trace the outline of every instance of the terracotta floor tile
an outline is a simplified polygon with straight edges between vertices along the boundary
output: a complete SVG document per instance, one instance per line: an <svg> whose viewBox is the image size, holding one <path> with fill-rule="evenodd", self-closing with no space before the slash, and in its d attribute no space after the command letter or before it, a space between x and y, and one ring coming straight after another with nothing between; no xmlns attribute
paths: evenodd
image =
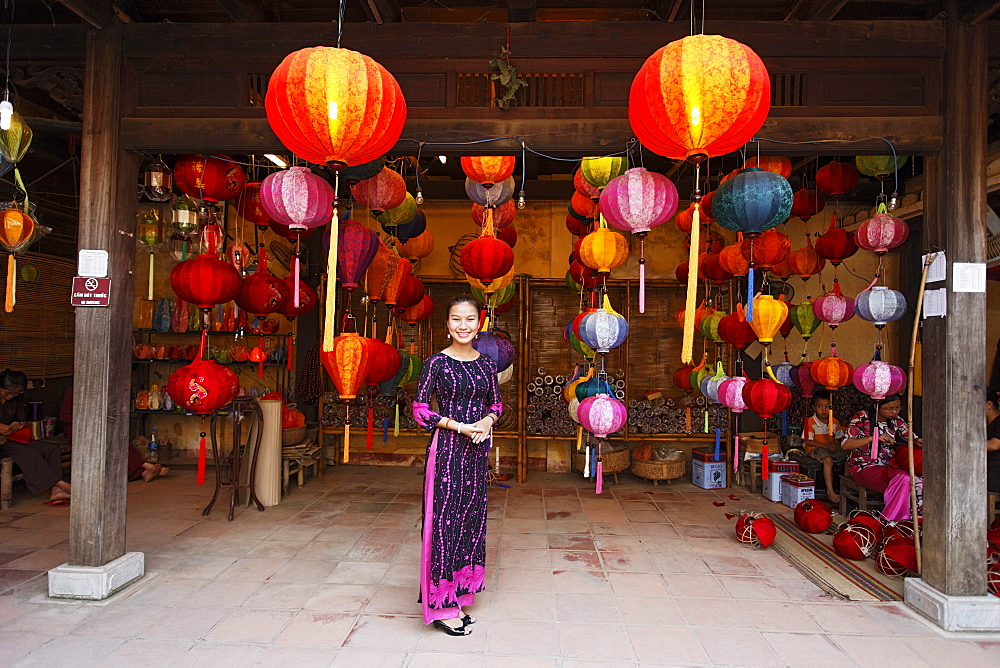
<svg viewBox="0 0 1000 668"><path fill-rule="evenodd" d="M558 629L559 637L560 656L565 659L584 659L603 662L624 661L634 660L635 656L628 635L623 626L606 621L602 623L585 623L569 621L559 623Z"/></svg>
<svg viewBox="0 0 1000 668"><path fill-rule="evenodd" d="M715 627L720 630L752 628L752 623L734 599L707 598L689 598L679 597L674 599L687 623L694 626Z"/></svg>
<svg viewBox="0 0 1000 668"><path fill-rule="evenodd" d="M553 570L551 576L552 590L557 593L574 593L589 594L594 593L598 594L611 592L610 584L601 571L569 570Z"/></svg>
<svg viewBox="0 0 1000 668"><path fill-rule="evenodd" d="M686 621L682 615L675 598L668 596L615 596L614 598L620 619L625 626L650 624L654 622L666 625L683 625Z"/></svg>
<svg viewBox="0 0 1000 668"><path fill-rule="evenodd" d="M744 557L733 557L723 556L707 555L702 557L702 560L706 565L711 573L718 575L763 576L762 572L751 559Z"/></svg>
<svg viewBox="0 0 1000 668"><path fill-rule="evenodd" d="M548 536L548 547L553 549L576 550L583 550L592 551L596 549L594 537L586 534L550 534Z"/></svg>
<svg viewBox="0 0 1000 668"><path fill-rule="evenodd" d="M555 595L549 593L537 592L511 592L499 590L492 595L491 618L499 620L527 620L556 621Z"/></svg>
<svg viewBox="0 0 1000 668"><path fill-rule="evenodd" d="M666 574L661 577L672 595L683 597L700 597L723 598L730 596L713 575L699 573L682 573L678 574Z"/></svg>
<svg viewBox="0 0 1000 668"><path fill-rule="evenodd" d="M782 631L794 630L806 633L815 633L821 630L813 618L804 611L799 603L787 601L772 601L736 600L739 606L755 628L759 630Z"/></svg>
<svg viewBox="0 0 1000 668"><path fill-rule="evenodd" d="M500 568L496 586L498 590L517 591L551 591L553 587L552 572L548 569Z"/></svg>
<svg viewBox="0 0 1000 668"><path fill-rule="evenodd" d="M171 577L177 578L214 579L238 560L234 557L194 556L188 557L176 565L170 572Z"/></svg>
<svg viewBox="0 0 1000 668"><path fill-rule="evenodd" d="M374 584L379 582L384 576L390 565L385 563L349 562L345 561L338 564L327 579L327 583L356 584Z"/></svg>
<svg viewBox="0 0 1000 668"><path fill-rule="evenodd" d="M609 572L607 578L616 596L656 596L667 595L667 590L662 579L658 574L648 573L620 572Z"/></svg>
<svg viewBox="0 0 1000 668"><path fill-rule="evenodd" d="M594 551L568 550L547 550L550 554L551 564L552 568L556 570L601 570L602 564L598 552Z"/></svg>
<svg viewBox="0 0 1000 668"><path fill-rule="evenodd" d="M882 668L895 665L916 666L930 665L909 647L907 641L888 636L858 635L851 635L842 634L830 637L852 659L860 666L874 668ZM997 661L998 657L994 655L993 660ZM960 665L956 662L952 665Z"/></svg>
<svg viewBox="0 0 1000 668"><path fill-rule="evenodd" d="M319 586L312 598L305 602L302 607L307 610L318 610L347 613L360 613L365 607L375 594L376 587L371 585L326 584Z"/></svg>
<svg viewBox="0 0 1000 668"><path fill-rule="evenodd" d="M325 582L339 564L335 561L309 560L297 558L293 559L270 576L270 581L302 582L319 584Z"/></svg>
<svg viewBox="0 0 1000 668"><path fill-rule="evenodd" d="M254 591L263 586L260 582L254 581L226 580L213 580L184 598L181 605L187 606L210 607L227 607L234 608L240 606Z"/></svg>
<svg viewBox="0 0 1000 668"><path fill-rule="evenodd" d="M303 607L317 592L320 585L306 582L292 582L270 581L259 586L240 606L244 608L252 608L286 610L297 610Z"/></svg>
<svg viewBox="0 0 1000 668"><path fill-rule="evenodd" d="M128 623L135 627L136 622L151 621L146 627L133 632L136 637L179 640L198 640L204 638L220 622L232 612L232 608L183 606L170 609L157 619L153 620L148 620L140 618L131 618Z"/></svg>
<svg viewBox="0 0 1000 668"><path fill-rule="evenodd" d="M597 620L610 623L619 620L615 597L605 594L570 594L562 593L555 595L556 617L560 623L565 622L593 622Z"/></svg>
<svg viewBox="0 0 1000 668"><path fill-rule="evenodd" d="M216 577L226 580L246 580L262 582L270 578L274 573L287 564L287 560L279 559L268 559L242 558L237 560Z"/></svg>
<svg viewBox="0 0 1000 668"><path fill-rule="evenodd" d="M291 619L294 613L292 611L255 609L238 609L233 612L205 636L205 640L213 642L258 643L270 643Z"/></svg>
<svg viewBox="0 0 1000 668"><path fill-rule="evenodd" d="M202 668L218 668L223 665L244 666L253 664L262 649L260 645L256 645L229 643L203 643L195 645L185 654L178 659L177 664L187 667Z"/></svg>
<svg viewBox="0 0 1000 668"><path fill-rule="evenodd" d="M125 642L120 639L98 638L88 638L77 636L63 636L55 638L28 654L18 662L18 666L48 666L60 663L65 663L70 656L74 665L99 665L102 659L116 650Z"/></svg>
<svg viewBox="0 0 1000 668"><path fill-rule="evenodd" d="M904 640L907 647L932 666L976 666L997 665L998 659L996 655L991 655L971 641L930 636L924 637L909 637Z"/></svg>
<svg viewBox="0 0 1000 668"><path fill-rule="evenodd" d="M194 644L189 641L182 641L147 639L137 639L127 641L108 656L101 660L101 667L132 668L136 666L169 666L175 663L179 658L187 653Z"/></svg>
<svg viewBox="0 0 1000 668"><path fill-rule="evenodd" d="M278 666L293 666L297 668L322 668L329 665L334 658L334 651L321 648L298 647L271 645L264 648L257 656L253 665L273 667Z"/></svg>
<svg viewBox="0 0 1000 668"><path fill-rule="evenodd" d="M488 646L490 654L499 654L513 656L524 656L555 657L559 656L558 630L560 625L553 622L538 622L494 620L492 624L491 632Z"/></svg>
<svg viewBox="0 0 1000 668"><path fill-rule="evenodd" d="M405 587L390 587L383 585L376 590L364 608L364 612L368 614L399 615L409 615L420 614L421 608L417 600L417 588Z"/></svg>
<svg viewBox="0 0 1000 668"><path fill-rule="evenodd" d="M371 615L365 614L359 617L355 625L344 642L344 647L373 649L406 652L413 648L420 634L426 632L422 619L415 616Z"/></svg>
<svg viewBox="0 0 1000 668"><path fill-rule="evenodd" d="M500 550L498 558L500 564L508 568L526 568L549 569L551 565L549 550L545 549L527 549L505 548Z"/></svg>

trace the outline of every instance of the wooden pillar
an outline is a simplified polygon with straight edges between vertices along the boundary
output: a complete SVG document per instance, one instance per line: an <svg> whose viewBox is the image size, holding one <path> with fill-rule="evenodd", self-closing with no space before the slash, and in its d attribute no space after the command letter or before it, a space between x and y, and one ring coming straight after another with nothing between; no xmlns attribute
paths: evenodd
<svg viewBox="0 0 1000 668"><path fill-rule="evenodd" d="M100 30L89 29L87 39L83 120L78 243L80 249L101 249L109 252L110 306L76 308L71 526L69 565L101 566L125 554L127 451L130 399L130 374L137 159L119 148L122 87L122 26L116 22Z"/></svg>
<svg viewBox="0 0 1000 668"><path fill-rule="evenodd" d="M986 486L985 473L985 352L982 334L985 328L986 292L953 292L953 263L983 263L985 259L985 177L987 54L985 24L972 26L948 19L943 95L944 149L926 160L927 204L925 208L924 241L927 248L947 252L947 316L924 321L923 347L924 507L924 550L922 580L946 597L986 595L984 554Z"/></svg>

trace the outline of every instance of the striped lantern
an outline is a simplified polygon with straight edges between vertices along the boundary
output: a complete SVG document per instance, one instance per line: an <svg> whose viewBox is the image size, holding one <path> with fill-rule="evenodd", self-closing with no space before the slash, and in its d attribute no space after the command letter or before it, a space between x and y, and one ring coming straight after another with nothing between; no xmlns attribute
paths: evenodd
<svg viewBox="0 0 1000 668"><path fill-rule="evenodd" d="M746 319L740 304L737 308L737 312L726 316L720 320L718 329L719 336L727 343L737 348L744 348L757 341L757 334Z"/></svg>
<svg viewBox="0 0 1000 668"><path fill-rule="evenodd" d="M396 299L395 310L401 312L420 303L426 293L426 289L421 279L416 276L410 275L404 283Z"/></svg>
<svg viewBox="0 0 1000 668"><path fill-rule="evenodd" d="M803 339L807 342L822 322L817 316L814 308L814 304L811 300L807 299L790 309L789 316L791 321L795 328Z"/></svg>
<svg viewBox="0 0 1000 668"><path fill-rule="evenodd" d="M346 167L339 172L340 176L346 180L349 186L351 186L361 181L372 178L381 172L385 166L385 159L383 155L370 161L351 167Z"/></svg>
<svg viewBox="0 0 1000 668"><path fill-rule="evenodd" d="M758 236L745 238L740 247L742 255L749 263L755 267L769 268L779 264L786 260L791 252L791 241L788 236L771 228Z"/></svg>
<svg viewBox="0 0 1000 668"><path fill-rule="evenodd" d="M332 351L321 351L321 360L332 380L341 399L346 401L356 398L358 391L368 374L368 368L370 364L370 350L367 343L367 339L353 332L346 332L334 338Z"/></svg>
<svg viewBox="0 0 1000 668"><path fill-rule="evenodd" d="M719 261L721 268L734 276L746 276L749 269L749 263L742 251L742 234L741 240L722 249L719 254Z"/></svg>
<svg viewBox="0 0 1000 668"><path fill-rule="evenodd" d="M850 364L839 357L835 351L831 356L822 358L812 363L810 370L812 376L815 381L829 390L835 390L848 384L852 381L854 370Z"/></svg>
<svg viewBox="0 0 1000 668"><path fill-rule="evenodd" d="M725 343L721 337L719 331L719 326L722 319L728 315L723 311L716 311L703 318L700 327L701 333L708 339L717 344Z"/></svg>
<svg viewBox="0 0 1000 668"><path fill-rule="evenodd" d="M474 202L483 206L499 206L511 199L514 193L515 186L513 177L509 177L487 189L485 186L468 177L465 182L465 190L468 197Z"/></svg>
<svg viewBox="0 0 1000 668"><path fill-rule="evenodd" d="M425 294L420 303L414 306L404 310L401 316L408 324L413 325L419 322L426 320L432 315L434 307L434 303L430 295Z"/></svg>
<svg viewBox="0 0 1000 668"><path fill-rule="evenodd" d="M792 393L787 387L769 378L748 381L742 389L743 399L745 406L758 413L761 418L769 418L785 410L791 405Z"/></svg>
<svg viewBox="0 0 1000 668"><path fill-rule="evenodd" d="M400 206L403 202L407 193L405 179L397 172L386 167L372 177L358 182L350 187L353 198L363 206L371 210L373 214L377 216L385 211Z"/></svg>
<svg viewBox="0 0 1000 668"><path fill-rule="evenodd" d="M580 260L584 265L602 273L608 273L614 268L624 263L628 256L628 240L622 235L604 227L600 227L582 239L579 250Z"/></svg>
<svg viewBox="0 0 1000 668"><path fill-rule="evenodd" d="M586 315L580 320L578 329L581 340L600 354L606 354L611 350L621 345L627 337L629 328L627 320L611 307L608 296L604 294L604 307Z"/></svg>
<svg viewBox="0 0 1000 668"><path fill-rule="evenodd" d="M418 209L413 218L407 223L394 226L387 225L383 223L380 225L383 231L396 239L401 244L424 233L427 226L425 214Z"/></svg>
<svg viewBox="0 0 1000 668"><path fill-rule="evenodd" d="M285 170L275 172L267 176L261 184L260 197L264 209L273 220L294 230L303 230L324 225L331 220L333 206L335 195L333 188L326 180L316 175L308 168L295 166Z"/></svg>
<svg viewBox="0 0 1000 668"><path fill-rule="evenodd" d="M481 281L492 281L507 274L512 269L514 261L514 255L508 244L490 235L484 235L470 241L464 245L460 254L460 263L466 274Z"/></svg>
<svg viewBox="0 0 1000 668"><path fill-rule="evenodd" d="M396 306L399 297L408 283L412 272L412 266L408 260L393 253L393 260L396 264L396 268L387 281L381 295L382 301L391 309Z"/></svg>
<svg viewBox="0 0 1000 668"><path fill-rule="evenodd" d="M737 176L722 184L715 192L712 208L716 221L725 228L751 235L758 234L788 220L791 210L793 193L787 180L779 175L756 168L749 168L741 171Z"/></svg>
<svg viewBox="0 0 1000 668"><path fill-rule="evenodd" d="M907 305L904 295L900 292L884 286L874 286L859 293L855 300L855 312L861 319L871 322L880 329L890 322L898 320L905 315Z"/></svg>
<svg viewBox="0 0 1000 668"><path fill-rule="evenodd" d="M584 177L582 171L578 168L574 173L574 179L573 179L575 191L595 202L599 199L601 193L601 189L589 183Z"/></svg>
<svg viewBox="0 0 1000 668"><path fill-rule="evenodd" d="M171 287L177 296L186 302L192 304L205 311L216 305L231 301L239 293L242 282L238 271L230 264L221 260L214 254L205 254L179 263L172 270L170 276Z"/></svg>
<svg viewBox="0 0 1000 668"><path fill-rule="evenodd" d="M573 191L568 208L569 214L581 221L588 222L595 220L598 214L597 209L598 209L597 202L590 198L582 194L578 191Z"/></svg>
<svg viewBox="0 0 1000 668"><path fill-rule="evenodd" d="M337 276L340 280L343 287L350 292L357 288L377 253L380 243L378 235L363 225L353 220L343 220L339 226L338 235Z"/></svg>
<svg viewBox="0 0 1000 668"><path fill-rule="evenodd" d="M862 223L855 232L854 238L857 246L874 252L879 255L883 255L889 250L897 247L907 240L909 232L908 224L901 219L892 216L882 210L884 204L880 206L880 212L871 218Z"/></svg>
<svg viewBox="0 0 1000 668"><path fill-rule="evenodd" d="M754 298L753 303L755 317L750 323L760 342L768 345L778 333L788 314L789 308L787 303L776 299L771 295L759 295Z"/></svg>
<svg viewBox="0 0 1000 668"><path fill-rule="evenodd" d="M497 372L503 372L512 365L516 358L516 353L513 345L509 338L489 331L478 332L473 342L473 348L479 352L488 356L493 359L497 367Z"/></svg>
<svg viewBox="0 0 1000 668"><path fill-rule="evenodd" d="M707 252L699 255L698 268L700 279L709 281L717 284L726 282L732 279L733 275L724 268L721 263L721 253Z"/></svg>
<svg viewBox="0 0 1000 668"><path fill-rule="evenodd" d="M889 175L894 173L907 162L908 156L883 155L871 156L856 156L855 161L855 166L860 173L883 180Z"/></svg>
<svg viewBox="0 0 1000 668"><path fill-rule="evenodd" d="M365 273L365 291L369 300L376 302L381 300L386 287L399 266L398 257L393 251L380 240L377 245L375 254Z"/></svg>
<svg viewBox="0 0 1000 668"><path fill-rule="evenodd" d="M606 394L599 394L579 402L578 417L581 425L600 439L606 438L609 434L617 432L623 427L627 419L627 410L624 404L617 399Z"/></svg>
<svg viewBox="0 0 1000 668"><path fill-rule="evenodd" d="M515 167L515 156L462 156L460 160L462 170L468 178L480 184L486 189L491 189L494 185L511 177Z"/></svg>
<svg viewBox="0 0 1000 668"><path fill-rule="evenodd" d="M787 387L792 387L794 384L791 373L795 366L787 360L771 368L776 380Z"/></svg>
<svg viewBox="0 0 1000 668"><path fill-rule="evenodd" d="M434 239L432 234L428 229L421 234L401 243L398 248L401 255L409 259L421 259L427 257L433 252L434 246Z"/></svg>
<svg viewBox="0 0 1000 668"><path fill-rule="evenodd" d="M890 395L898 393L905 387L907 378L903 368L878 360L874 360L872 362L860 366L854 371L853 380L855 387L862 392L879 401Z"/></svg>
<svg viewBox="0 0 1000 668"><path fill-rule="evenodd" d="M690 381L691 372L695 369L694 365L686 365L679 368L673 373L672 377L674 385L688 393L693 392L693 387Z"/></svg>
<svg viewBox="0 0 1000 668"><path fill-rule="evenodd" d="M813 305L813 311L818 319L828 323L832 328L836 328L841 323L851 319L854 315L854 300L842 294L839 282L835 282L832 291L816 299Z"/></svg>
<svg viewBox="0 0 1000 668"><path fill-rule="evenodd" d="M628 166L628 160L623 156L606 156L604 157L584 157L581 162L580 171L583 177L590 185L600 189L604 188L612 180L624 174Z"/></svg>
<svg viewBox="0 0 1000 668"><path fill-rule="evenodd" d="M714 403L720 403L719 390L722 383L730 379L730 378L724 374L721 360L717 362L715 374L704 378L701 382L700 389L704 396Z"/></svg>
<svg viewBox="0 0 1000 668"><path fill-rule="evenodd" d="M813 246L810 238L807 238L807 245L795 250L790 253L788 261L793 273L799 276L804 280L813 275L819 274L825 265L826 260L818 254Z"/></svg>

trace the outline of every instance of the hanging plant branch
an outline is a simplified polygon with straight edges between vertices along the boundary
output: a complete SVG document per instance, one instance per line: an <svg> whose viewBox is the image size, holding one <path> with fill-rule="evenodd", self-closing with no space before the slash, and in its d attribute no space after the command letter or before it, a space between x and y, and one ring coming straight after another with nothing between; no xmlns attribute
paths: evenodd
<svg viewBox="0 0 1000 668"><path fill-rule="evenodd" d="M493 101L496 105L505 110L509 109L511 103L520 88L527 87L527 81L523 78L518 76L516 68L510 63L510 51L506 48L502 48L499 57L489 62L490 66L497 69L497 73L491 75L491 80L499 83L494 89L498 95Z"/></svg>

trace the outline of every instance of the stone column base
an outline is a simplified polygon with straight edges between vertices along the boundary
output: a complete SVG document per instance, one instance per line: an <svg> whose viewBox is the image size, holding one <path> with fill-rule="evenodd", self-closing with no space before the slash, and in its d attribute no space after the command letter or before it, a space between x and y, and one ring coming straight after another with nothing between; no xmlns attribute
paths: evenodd
<svg viewBox="0 0 1000 668"><path fill-rule="evenodd" d="M48 573L49 597L89 600L103 600L144 575L144 554L140 552L129 552L106 564L96 567L78 566L67 563L52 569Z"/></svg>
<svg viewBox="0 0 1000 668"><path fill-rule="evenodd" d="M942 593L918 578L907 578L904 583L904 599L907 604L947 631L974 631L993 632L1000 631L1000 598L992 595L980 596L950 596Z"/></svg>

